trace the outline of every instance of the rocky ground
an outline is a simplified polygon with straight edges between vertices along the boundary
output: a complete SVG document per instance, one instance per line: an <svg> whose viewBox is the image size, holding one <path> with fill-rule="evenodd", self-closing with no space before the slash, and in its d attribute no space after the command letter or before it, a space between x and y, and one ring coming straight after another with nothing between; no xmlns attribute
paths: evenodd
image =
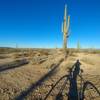
<svg viewBox="0 0 100 100"><path fill-rule="evenodd" d="M51 50L47 51L39 50L38 51L34 50L35 51L30 51L30 53L28 54L23 54L19 53L19 54L14 53L4 54L0 54L0 100L24 100L22 99L29 100L43 100L48 93L51 88L53 87L57 80L61 78L64 75L68 74L69 68L70 68L74 65L78 58L82 66L80 66L83 71L82 75L85 81L87 80L93 83L98 89L100 92L100 54L86 53L83 52L79 53L72 53L68 55L66 59L64 59L64 55L61 50ZM54 100L54 97L59 89L60 85L61 86L63 82L63 80L50 95L48 99L46 100ZM22 64L21 63L21 66L19 62L23 60L23 59L27 60L28 63ZM17 61L18 63L20 65L16 66L12 66L12 62L13 64ZM100 100L99 96L98 98L94 99L95 100ZM88 96L86 100L90 100Z"/></svg>

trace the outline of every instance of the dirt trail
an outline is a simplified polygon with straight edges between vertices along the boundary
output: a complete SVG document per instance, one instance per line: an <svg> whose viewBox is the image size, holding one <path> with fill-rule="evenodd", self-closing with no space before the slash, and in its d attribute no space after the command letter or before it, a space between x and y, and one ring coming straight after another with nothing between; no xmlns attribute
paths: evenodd
<svg viewBox="0 0 100 100"><path fill-rule="evenodd" d="M87 67L88 67L86 63L85 62L85 65L83 61L80 61L86 56L81 57L83 58L79 57L80 56L76 54L76 57L70 56L60 64L60 67L56 70L58 71L47 80L44 82L43 82L42 86L39 87L33 92L28 96L27 95L27 100L29 100L33 98L35 99L33 100L42 98L43 99L52 87L57 81L58 80L64 75L68 74L68 68L71 68L78 58L81 60L79 61L83 63L81 63L81 67L84 71L83 76L84 80L87 80L88 82L88 80L93 83L94 83L97 88L100 89L100 83L99 85L100 81L100 75L95 73L92 73L93 69L94 70L93 68L92 71L88 70L87 71ZM86 68L83 67L86 65ZM53 99L48 99L51 100Z"/></svg>
<svg viewBox="0 0 100 100"><path fill-rule="evenodd" d="M78 58L80 60L81 64L81 68L82 68L84 72L83 73L83 77L85 80L89 80L92 82L100 89L100 66L99 68L100 62L100 56L97 54L91 54L79 53L75 53L71 55L65 60L63 62L63 59L64 55L60 52L56 52L52 54L47 56L48 57L47 60L42 63L38 64L34 64L30 63L27 65L22 66L11 70L7 70L3 72L0 73L0 100L10 100L14 98L18 99L25 98L27 99L25 100L39 100L40 98L44 98L49 91L59 78L60 79L63 75L68 74L68 69L71 68ZM50 100L52 100L51 98Z"/></svg>

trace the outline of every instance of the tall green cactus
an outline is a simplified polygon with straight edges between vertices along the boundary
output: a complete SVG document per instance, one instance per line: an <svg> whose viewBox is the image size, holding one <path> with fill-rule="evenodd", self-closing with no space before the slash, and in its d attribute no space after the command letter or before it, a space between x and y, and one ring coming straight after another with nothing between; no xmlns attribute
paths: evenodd
<svg viewBox="0 0 100 100"><path fill-rule="evenodd" d="M67 6L65 5L64 18L64 22L63 20L62 26L63 38L63 48L66 49L67 47L67 39L69 36L68 32L69 30L70 20L70 16L68 15L67 17Z"/></svg>
<svg viewBox="0 0 100 100"><path fill-rule="evenodd" d="M78 40L77 44L77 48L78 50L81 49L80 42Z"/></svg>

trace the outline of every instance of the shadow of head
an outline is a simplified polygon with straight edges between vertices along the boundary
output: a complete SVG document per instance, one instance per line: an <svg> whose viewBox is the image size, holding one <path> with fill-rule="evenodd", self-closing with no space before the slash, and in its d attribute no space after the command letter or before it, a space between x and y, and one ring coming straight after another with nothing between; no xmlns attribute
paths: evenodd
<svg viewBox="0 0 100 100"><path fill-rule="evenodd" d="M77 60L73 67L73 72L72 70L73 76L73 77L77 77L77 74L78 76L81 71L80 66L81 64L79 60Z"/></svg>
<svg viewBox="0 0 100 100"><path fill-rule="evenodd" d="M63 100L63 96L62 93L59 93L56 97L56 99L54 100Z"/></svg>
<svg viewBox="0 0 100 100"><path fill-rule="evenodd" d="M77 60L71 68L67 68L70 70L68 70L69 74L70 75L74 74L77 75L81 72L82 72L84 71L80 69L81 64L79 60Z"/></svg>

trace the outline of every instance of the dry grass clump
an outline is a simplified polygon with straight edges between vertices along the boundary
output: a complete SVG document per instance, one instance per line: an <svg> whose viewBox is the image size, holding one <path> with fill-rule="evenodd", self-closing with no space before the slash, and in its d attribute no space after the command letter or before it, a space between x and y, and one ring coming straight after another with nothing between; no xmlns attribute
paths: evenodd
<svg viewBox="0 0 100 100"><path fill-rule="evenodd" d="M14 53L13 56L13 58L16 58L14 59L18 58L22 58L23 54L18 53Z"/></svg>
<svg viewBox="0 0 100 100"><path fill-rule="evenodd" d="M83 61L83 62L91 65L95 65L93 61L91 59L84 57L80 60Z"/></svg>
<svg viewBox="0 0 100 100"><path fill-rule="evenodd" d="M71 51L69 51L68 54L69 56L73 56L76 57L75 53L74 53Z"/></svg>
<svg viewBox="0 0 100 100"><path fill-rule="evenodd" d="M45 56L36 56L32 58L31 63L32 64L40 64L47 60L49 58Z"/></svg>
<svg viewBox="0 0 100 100"><path fill-rule="evenodd" d="M31 49L28 50L28 55L29 57L33 57L35 53L33 53L35 52Z"/></svg>
<svg viewBox="0 0 100 100"><path fill-rule="evenodd" d="M66 52L67 55L70 56L75 56L74 53L75 52L71 49L67 49Z"/></svg>
<svg viewBox="0 0 100 100"><path fill-rule="evenodd" d="M48 56L49 55L48 51L42 50L38 53L40 53L40 55L44 55Z"/></svg>
<svg viewBox="0 0 100 100"><path fill-rule="evenodd" d="M22 54L20 53L14 53L13 56L13 58L17 59L15 58L21 58L22 56Z"/></svg>
<svg viewBox="0 0 100 100"><path fill-rule="evenodd" d="M29 57L29 56L28 52L18 52L20 53L15 53L13 54L13 58L15 58L16 60L16 58Z"/></svg>
<svg viewBox="0 0 100 100"><path fill-rule="evenodd" d="M40 56L44 55L47 56L53 54L55 51L55 49L38 49L37 52L40 53Z"/></svg>
<svg viewBox="0 0 100 100"><path fill-rule="evenodd" d="M8 56L2 55L0 55L0 59L4 59L9 57Z"/></svg>

